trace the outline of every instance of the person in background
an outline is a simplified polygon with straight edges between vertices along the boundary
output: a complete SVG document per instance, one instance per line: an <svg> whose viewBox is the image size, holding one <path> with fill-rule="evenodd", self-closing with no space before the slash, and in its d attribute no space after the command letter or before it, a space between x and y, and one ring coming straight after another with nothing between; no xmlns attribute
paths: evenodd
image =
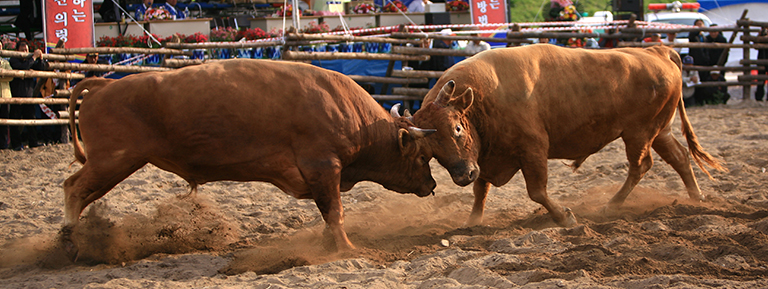
<svg viewBox="0 0 768 289"><path fill-rule="evenodd" d="M667 44L673 44L680 43L680 42L676 37L676 33L674 32L670 32L666 34L667 37L661 41L664 43ZM681 52L682 47L677 46L673 46L675 47L672 47L679 55Z"/></svg>
<svg viewBox="0 0 768 289"><path fill-rule="evenodd" d="M484 41L480 40L470 40L467 44L465 51L470 52L474 55L479 53L483 51L490 50L491 48L490 44ZM469 35L476 37L479 37L479 33L473 33ZM478 30L478 28L476 27L472 27L471 30Z"/></svg>
<svg viewBox="0 0 768 289"><path fill-rule="evenodd" d="M177 1L178 0L166 0L166 2L163 7L173 15L175 20L185 19L187 17L186 16L183 11L179 9L176 7Z"/></svg>
<svg viewBox="0 0 768 289"><path fill-rule="evenodd" d="M694 106L696 103L695 98L693 97L697 88L693 86L700 83L698 71L692 70L682 70L683 89L682 93L683 95L684 106L687 107ZM683 65L693 65L694 59L690 56L686 56L682 58Z"/></svg>
<svg viewBox="0 0 768 289"><path fill-rule="evenodd" d="M7 149L11 147L10 138L10 127L6 125L0 125L0 149ZM0 98L11 98L12 96L9 82L14 79L11 77L2 77L0 80ZM10 104L0 104L0 119L8 119L9 117ZM4 58L0 57L0 68L7 70L13 70L9 62Z"/></svg>
<svg viewBox="0 0 768 289"><path fill-rule="evenodd" d="M763 80L758 82L755 94L755 100L762 101L765 95L765 87L766 81ZM758 53L757 60L763 60L768 59L768 48L758 49ZM758 35L764 37L768 36L768 27L763 27ZM766 75L768 70L764 66L760 66L764 68L758 70L758 75Z"/></svg>
<svg viewBox="0 0 768 289"><path fill-rule="evenodd" d="M145 20L145 16L146 12L153 4L153 0L142 0L142 4L138 6L135 12L135 18L137 21L141 21Z"/></svg>
<svg viewBox="0 0 768 289"><path fill-rule="evenodd" d="M421 13L425 12L425 7L430 4L432 4L432 2L428 0L413 0L407 7L407 11L410 13Z"/></svg>
<svg viewBox="0 0 768 289"><path fill-rule="evenodd" d="M710 63L708 50L704 48L689 48L689 55L694 58L694 65L701 66L706 66ZM701 31L693 31L689 33L689 43L701 43L706 42L705 37ZM709 81L709 73L705 71L701 71L699 76L700 76L701 81ZM704 27L705 23L702 19L698 19L694 21L694 26L699 27Z"/></svg>
<svg viewBox="0 0 768 289"><path fill-rule="evenodd" d="M18 126L10 129L11 144L14 150L23 150L23 142L27 142L29 147L35 147L43 145L38 140L35 126ZM46 63L42 58L42 50L36 49L31 58L10 58L10 66L15 70L42 70L46 68ZM21 97L28 98L35 97L36 80L33 78L15 78L10 82L12 97ZM35 111L36 105L31 104L27 105L15 105L10 108L10 119L35 119ZM17 43L17 51L24 53L29 53L29 44L26 40L22 40Z"/></svg>
<svg viewBox="0 0 768 289"><path fill-rule="evenodd" d="M645 42L656 42L660 43L662 42L661 35L660 33L655 33L651 35L651 37L646 38L642 41Z"/></svg>
<svg viewBox="0 0 768 289"><path fill-rule="evenodd" d="M543 37L538 39L538 43L543 44L550 44L550 39L548 38Z"/></svg>
<svg viewBox="0 0 768 289"><path fill-rule="evenodd" d="M705 100L705 104L726 104L730 97L727 86L723 85L721 86L715 86L709 87L709 94L708 92L709 99ZM724 79L719 71L712 71L710 74L711 77L709 81L712 82L721 82L725 81Z"/></svg>
<svg viewBox="0 0 768 289"><path fill-rule="evenodd" d="M444 71L453 66L454 62L454 58L451 56L442 56L434 55L436 56L431 56L429 60L420 62L416 70ZM425 41L421 46L427 48L442 49L452 49L452 40L438 40L436 39L432 41L431 48L428 41ZM439 34L443 36L449 36L453 35L452 29L442 29Z"/></svg>
<svg viewBox="0 0 768 289"><path fill-rule="evenodd" d="M723 48L708 48L709 60L710 60L709 65L714 66L718 65L718 62L722 54L725 53L725 59L727 60L728 56L728 52ZM713 43L729 43L725 38L720 31L711 31L705 39L706 42ZM718 24L711 24L710 27L716 27ZM720 71L721 76L722 75L723 71Z"/></svg>
<svg viewBox="0 0 768 289"><path fill-rule="evenodd" d="M610 38L604 37L600 39L598 43L600 47L605 48L617 48L618 46L619 39L617 38ZM607 30L608 35L609 34L614 34L617 32L616 28L612 28Z"/></svg>

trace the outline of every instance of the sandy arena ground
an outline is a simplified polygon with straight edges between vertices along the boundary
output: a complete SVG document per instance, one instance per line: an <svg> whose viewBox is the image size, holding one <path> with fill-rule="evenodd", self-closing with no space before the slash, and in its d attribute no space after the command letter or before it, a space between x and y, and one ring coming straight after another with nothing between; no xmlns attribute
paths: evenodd
<svg viewBox="0 0 768 289"><path fill-rule="evenodd" d="M561 160L550 160L549 193L559 204L572 208L581 225L568 229L556 227L541 207L528 198L521 173L505 186L490 190L484 226L462 227L469 214L473 198L470 187L456 187L445 170L433 160L434 176L438 183L435 197L422 198L394 193L374 183L361 183L343 195L347 223L346 229L358 250L341 254L331 252L332 245L323 241L323 221L312 200L296 200L267 183L217 182L201 186L197 196L187 196L187 183L175 175L150 166L144 167L85 210L79 232L81 254L76 264L65 260L55 240L63 219L63 181L81 167L74 162L71 145L56 145L21 151L0 150L0 288L167 288L176 287L255 288L615 288L768 288L768 109L762 103L736 104L687 109L704 150L725 161L728 172L712 171L712 181L697 167L693 168L708 202L691 202L678 175L654 153L654 165L618 213L600 211L626 178L627 165L622 142L617 140L589 158L575 174ZM683 144L679 117L675 118L674 133Z"/></svg>

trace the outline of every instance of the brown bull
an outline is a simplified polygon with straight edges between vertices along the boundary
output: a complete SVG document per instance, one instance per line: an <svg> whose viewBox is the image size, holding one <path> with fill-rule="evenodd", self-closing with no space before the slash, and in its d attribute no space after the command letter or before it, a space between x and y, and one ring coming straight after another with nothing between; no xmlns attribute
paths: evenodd
<svg viewBox="0 0 768 289"><path fill-rule="evenodd" d="M70 115L74 116L75 100L85 93L79 115L83 149L76 135L73 139L76 159L85 165L65 181L65 215L64 240L74 253L76 249L68 237L83 209L147 163L177 174L189 183L194 192L199 184L220 180L269 182L296 198L314 199L339 249L354 249L343 228L343 209L339 191L348 191L359 181L374 181L391 190L425 196L432 194L436 184L431 175L427 157L422 153L420 138L432 132L415 128L406 118L394 118L353 81L342 74L305 64L256 60L230 60L166 72L137 74L118 80L96 78L82 81L75 87L70 103ZM72 132L77 132L73 117L70 122Z"/></svg>
<svg viewBox="0 0 768 289"><path fill-rule="evenodd" d="M573 168L578 168L586 158L618 138L624 140L629 166L628 178L609 204L613 208L620 206L642 177L652 166L651 147L681 175L690 198L703 199L691 167L688 152L673 136L670 128L675 112L679 112L682 122L682 131L695 160L706 173L702 161L717 169L724 170L720 163L700 147L681 101L681 59L674 50L664 47L594 50L572 49L543 44L517 48L497 49L479 54L456 65L444 73L424 100L424 107L413 116L414 123L423 128L436 128L438 132L428 138L433 155L450 173L455 183L464 186L474 181L475 202L468 223L474 225L481 223L486 197L491 185L503 186L521 169L531 199L543 205L560 226L576 224L573 215L557 206L547 195L547 159L574 159Z"/></svg>

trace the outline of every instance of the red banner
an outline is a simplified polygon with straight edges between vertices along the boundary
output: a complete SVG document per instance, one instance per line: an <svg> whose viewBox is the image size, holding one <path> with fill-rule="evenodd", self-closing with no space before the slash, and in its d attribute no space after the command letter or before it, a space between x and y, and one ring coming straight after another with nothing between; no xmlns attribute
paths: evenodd
<svg viewBox="0 0 768 289"><path fill-rule="evenodd" d="M43 29L45 37L46 47L53 48L59 40L64 40L66 48L94 47L95 44L93 4L92 0L43 0L44 25Z"/></svg>
<svg viewBox="0 0 768 289"><path fill-rule="evenodd" d="M507 23L507 7L506 0L470 0L470 11L472 19L472 24L482 24L503 23Z"/></svg>

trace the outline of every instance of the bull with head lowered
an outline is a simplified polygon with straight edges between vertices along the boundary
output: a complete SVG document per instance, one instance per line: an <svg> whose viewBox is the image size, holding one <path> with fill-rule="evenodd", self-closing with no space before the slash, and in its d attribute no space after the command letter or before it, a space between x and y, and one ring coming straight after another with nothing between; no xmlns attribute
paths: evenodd
<svg viewBox="0 0 768 289"><path fill-rule="evenodd" d="M428 138L433 156L448 170L456 184L464 186L474 181L474 205L467 225L481 224L487 194L491 185L503 186L518 172L522 171L530 199L545 207L555 222L564 227L577 223L573 214L554 203L547 195L548 159L574 159L572 166L576 169L591 155L620 137L625 144L629 168L627 180L610 201L609 208L619 207L652 165L651 148L681 176L690 198L699 200L703 198L690 164L689 152L673 137L670 126L676 111L681 115L682 130L693 158L708 176L702 161L716 169L725 170L718 161L701 148L693 131L682 102L681 59L673 49L659 46L643 49L629 48L605 50L572 49L543 44L516 48L496 49L478 54L454 66L445 72L425 98L423 106L413 117L414 124L423 128L434 128L439 131Z"/></svg>
<svg viewBox="0 0 768 289"><path fill-rule="evenodd" d="M427 157L423 152L423 137L435 131L418 129L405 117L394 118L354 81L344 75L307 64L253 60L229 60L170 71L136 74L117 80L97 78L84 80L75 86L70 103L70 115L74 116L75 100L84 93L79 115L79 129L83 145L73 136L76 160L83 164L82 168L64 182L65 200L65 223L62 236L71 254L78 251L71 239L71 232L84 208L107 193L117 184L148 163L178 175L189 183L193 191L201 184L220 180L269 182L296 198L314 200L324 219L338 249L354 249L343 227L344 216L340 192L349 190L359 181L372 181L399 193L413 193L422 197L432 194L436 184L432 177ZM72 133L77 131L73 117L70 122Z"/></svg>

